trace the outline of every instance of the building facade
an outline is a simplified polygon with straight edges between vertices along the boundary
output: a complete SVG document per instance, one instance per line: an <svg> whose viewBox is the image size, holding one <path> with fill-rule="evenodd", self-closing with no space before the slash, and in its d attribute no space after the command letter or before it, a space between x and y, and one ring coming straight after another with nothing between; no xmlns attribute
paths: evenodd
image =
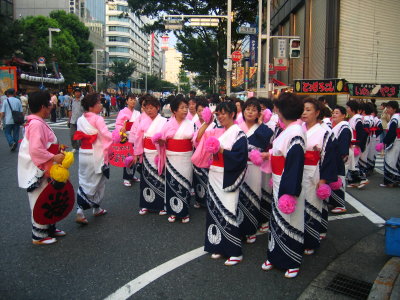
<svg viewBox="0 0 400 300"><path fill-rule="evenodd" d="M271 17L271 29L272 35L293 35L300 36L301 42L301 53L300 58L289 59L289 71L278 72L276 76L278 80L292 84L294 79L310 79L343 78L350 82L369 83L400 83L400 59L398 47L400 43L400 37L398 30L400 23L398 16L400 9L400 0L386 0L382 1L370 0L273 0L272 4ZM347 100L347 96L338 96L337 101L342 104ZM277 39L272 39L272 49L276 48ZM278 55L275 49L270 56L271 60Z"/></svg>
<svg viewBox="0 0 400 300"><path fill-rule="evenodd" d="M167 51L166 49L164 54L165 60L165 71L163 74L163 80L169 81L170 82L178 86L179 84L179 75L182 63L181 62L182 58L182 54L175 49L170 47Z"/></svg>
<svg viewBox="0 0 400 300"><path fill-rule="evenodd" d="M138 81L143 80L147 73L148 75L150 70L149 61L149 35L145 33L142 29L145 23L143 19L131 12L127 1L119 0L107 3L106 12L106 47L109 54L110 64L114 61L133 61L136 65L136 69L132 75L132 85L135 92L139 92L138 89L139 85Z"/></svg>

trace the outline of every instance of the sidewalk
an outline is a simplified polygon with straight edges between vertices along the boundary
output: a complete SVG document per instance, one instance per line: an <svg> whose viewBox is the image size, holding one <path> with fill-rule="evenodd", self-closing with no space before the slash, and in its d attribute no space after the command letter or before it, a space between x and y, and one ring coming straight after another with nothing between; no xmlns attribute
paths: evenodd
<svg viewBox="0 0 400 300"><path fill-rule="evenodd" d="M385 254L385 229L382 228L360 240L348 250L339 256L328 266L326 270L320 273L303 292L298 299L301 300L322 299L327 300L332 299L393 299L400 299L400 275L400 259L390 257ZM392 294L392 298L388 298L390 294Z"/></svg>

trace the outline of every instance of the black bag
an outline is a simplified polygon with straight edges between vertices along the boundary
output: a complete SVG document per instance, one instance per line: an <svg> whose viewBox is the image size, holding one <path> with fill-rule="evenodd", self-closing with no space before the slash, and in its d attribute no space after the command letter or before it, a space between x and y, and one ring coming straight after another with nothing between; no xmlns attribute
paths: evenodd
<svg viewBox="0 0 400 300"><path fill-rule="evenodd" d="M9 102L9 100L7 97L7 101L9 105L10 109L12 113L12 117L15 125L21 125L25 123L25 121L24 116L22 112L12 110L12 108Z"/></svg>

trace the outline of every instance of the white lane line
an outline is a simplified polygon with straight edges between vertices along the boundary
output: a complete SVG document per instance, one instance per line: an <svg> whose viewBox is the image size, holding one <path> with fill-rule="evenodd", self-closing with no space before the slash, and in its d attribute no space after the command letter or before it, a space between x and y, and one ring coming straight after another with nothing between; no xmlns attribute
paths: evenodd
<svg viewBox="0 0 400 300"><path fill-rule="evenodd" d="M113 293L104 299L106 300L116 300L127 299L152 282L169 272L207 253L203 250L205 246L202 246L166 262L162 264L157 267L152 269L136 278L123 286Z"/></svg>
<svg viewBox="0 0 400 300"><path fill-rule="evenodd" d="M384 225L386 221L381 217L372 211L359 201L349 194L345 192L346 196L346 201L364 216L371 221L371 222L380 227Z"/></svg>
<svg viewBox="0 0 400 300"><path fill-rule="evenodd" d="M332 221L337 220L345 219L357 217L361 217L364 216L360 213L355 213L351 214L346 214L331 216L328 217L328 221Z"/></svg>

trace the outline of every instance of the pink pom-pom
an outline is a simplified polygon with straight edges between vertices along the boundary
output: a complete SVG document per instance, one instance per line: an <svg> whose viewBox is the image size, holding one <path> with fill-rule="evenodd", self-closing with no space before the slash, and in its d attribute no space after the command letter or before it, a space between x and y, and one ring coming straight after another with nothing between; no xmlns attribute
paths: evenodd
<svg viewBox="0 0 400 300"><path fill-rule="evenodd" d="M380 143L376 144L375 148L377 152L381 152L384 148L384 144L383 143Z"/></svg>
<svg viewBox="0 0 400 300"><path fill-rule="evenodd" d="M205 148L207 152L214 154L218 152L220 148L220 143L218 139L212 136L211 136L206 140L205 144Z"/></svg>
<svg viewBox="0 0 400 300"><path fill-rule="evenodd" d="M272 114L271 110L269 109L265 109L263 113L263 123L266 123L270 121Z"/></svg>
<svg viewBox="0 0 400 300"><path fill-rule="evenodd" d="M359 147L355 147L353 148L354 154L354 156L359 156L361 153L361 151Z"/></svg>
<svg viewBox="0 0 400 300"><path fill-rule="evenodd" d="M133 160L133 156L127 156L124 161L124 165L127 169L128 168L130 164L131 164Z"/></svg>
<svg viewBox="0 0 400 300"><path fill-rule="evenodd" d="M156 155L154 159L154 162L156 166L158 166L159 160L159 155Z"/></svg>
<svg viewBox="0 0 400 300"><path fill-rule="evenodd" d="M326 184L321 184L323 185L320 185L316 192L318 198L321 200L328 199L331 194L331 190L330 186Z"/></svg>
<svg viewBox="0 0 400 300"><path fill-rule="evenodd" d="M162 135L160 132L155 134L154 134L151 139L153 143L154 144L155 144L161 139Z"/></svg>
<svg viewBox="0 0 400 300"><path fill-rule="evenodd" d="M120 135L118 130L114 130L112 134L112 137L113 143L117 144L120 143L121 139Z"/></svg>
<svg viewBox="0 0 400 300"><path fill-rule="evenodd" d="M330 188L333 190L338 190L342 187L343 183L341 178L339 177L338 176L338 180L329 184Z"/></svg>
<svg viewBox="0 0 400 300"><path fill-rule="evenodd" d="M210 123L212 118L212 113L209 107L205 107L202 112L202 118L206 123Z"/></svg>
<svg viewBox="0 0 400 300"><path fill-rule="evenodd" d="M278 122L280 128L285 129L286 125L280 120L282 119L279 119Z"/></svg>
<svg viewBox="0 0 400 300"><path fill-rule="evenodd" d="M285 194L286 195L282 195L278 200L278 208L282 213L287 214L291 214L295 211L297 202L295 197L291 195Z"/></svg>
<svg viewBox="0 0 400 300"><path fill-rule="evenodd" d="M254 165L259 166L262 164L263 160L261 156L261 152L259 150L255 149L253 149L249 154L249 158Z"/></svg>
<svg viewBox="0 0 400 300"><path fill-rule="evenodd" d="M271 187L272 189L273 185L273 180L274 179L270 178L269 183L269 187Z"/></svg>

